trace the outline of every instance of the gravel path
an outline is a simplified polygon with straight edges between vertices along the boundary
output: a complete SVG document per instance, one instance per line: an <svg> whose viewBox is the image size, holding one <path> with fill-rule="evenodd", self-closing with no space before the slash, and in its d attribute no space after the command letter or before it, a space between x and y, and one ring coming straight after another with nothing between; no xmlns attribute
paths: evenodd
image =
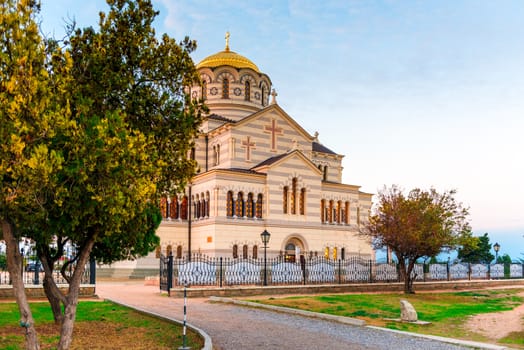
<svg viewBox="0 0 524 350"><path fill-rule="evenodd" d="M410 336L368 327L354 326L265 310L220 303L210 303L208 299L192 298L187 300L187 319L189 323L205 331L212 338L214 350L248 349L253 350L281 349L286 350L307 349L311 350L320 349L340 350L381 349L425 350L440 349L452 350L459 349L472 349L469 347L440 342L435 340ZM146 286L142 283L126 282L116 283L102 282L97 284L96 291L101 298L107 298L166 316L183 319L183 298L170 298L160 294L157 286Z"/></svg>

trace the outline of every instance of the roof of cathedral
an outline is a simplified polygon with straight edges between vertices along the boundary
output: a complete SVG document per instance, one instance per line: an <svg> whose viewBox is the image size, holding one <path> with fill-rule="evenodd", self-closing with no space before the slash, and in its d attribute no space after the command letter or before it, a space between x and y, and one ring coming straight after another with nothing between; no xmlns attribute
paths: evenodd
<svg viewBox="0 0 524 350"><path fill-rule="evenodd" d="M253 70L258 73L260 73L259 69L252 61L247 58L232 51L228 50L225 50L212 55L205 58L199 63L196 66L197 69L204 68L215 68L221 66L230 66L239 69L245 68L249 68Z"/></svg>
<svg viewBox="0 0 524 350"><path fill-rule="evenodd" d="M221 66L230 66L239 69L245 68L249 68L253 70L258 73L260 73L258 68L252 61L245 57L232 51L230 51L229 46L229 31L226 35L226 45L225 50L209 56L205 58L199 63L196 66L197 69L204 68L215 68Z"/></svg>
<svg viewBox="0 0 524 350"><path fill-rule="evenodd" d="M319 152L331 154L337 154L328 148L319 143L315 142L313 142L312 145L312 150L315 152Z"/></svg>
<svg viewBox="0 0 524 350"><path fill-rule="evenodd" d="M245 173L252 174L265 175L265 174L258 172L254 170L249 169L237 168L228 168L224 169L219 169L222 170L234 172Z"/></svg>
<svg viewBox="0 0 524 350"><path fill-rule="evenodd" d="M231 119L229 119L220 115L213 113L206 118L211 119L222 121L231 123L235 123L235 121Z"/></svg>
<svg viewBox="0 0 524 350"><path fill-rule="evenodd" d="M285 154L278 155L267 159L253 167L253 168L257 168L258 167L272 164L276 162L289 154L290 153L283 153Z"/></svg>

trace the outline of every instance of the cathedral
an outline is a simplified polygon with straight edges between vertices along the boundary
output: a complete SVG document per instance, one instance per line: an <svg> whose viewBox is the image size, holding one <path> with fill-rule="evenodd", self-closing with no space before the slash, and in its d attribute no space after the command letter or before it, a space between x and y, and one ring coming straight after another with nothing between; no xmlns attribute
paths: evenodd
<svg viewBox="0 0 524 350"><path fill-rule="evenodd" d="M173 254L177 259L193 254L201 254L214 257L247 258L259 258L264 247L260 234L266 230L270 235L266 248L268 257L280 256L287 261L294 261L301 258L321 255L331 259L345 259L352 256L375 258L369 239L358 235L359 227L367 219L371 206L372 194L361 192L359 186L342 183L342 155L336 153L319 141L318 133L310 134L278 105L270 77L261 71L254 62L229 49L229 34L227 34L225 49L204 59L196 66L203 84L190 89L191 98L203 98L209 110L203 121L200 134L191 153L198 164L197 173L192 179L184 193L164 197L161 202L162 222L157 232L162 242L155 254Z"/></svg>

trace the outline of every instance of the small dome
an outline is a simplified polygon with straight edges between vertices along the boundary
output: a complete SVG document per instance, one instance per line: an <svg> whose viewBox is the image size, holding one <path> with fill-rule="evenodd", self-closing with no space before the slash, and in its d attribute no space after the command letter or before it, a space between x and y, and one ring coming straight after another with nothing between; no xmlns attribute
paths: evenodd
<svg viewBox="0 0 524 350"><path fill-rule="evenodd" d="M213 55L207 57L200 62L196 66L197 69L204 68L215 68L221 66L230 66L238 69L247 68L251 69L260 74L260 72L257 66L250 60L245 57L234 52L229 50L229 39L230 35L228 31L225 38L226 40L226 45L224 51L219 52Z"/></svg>
<svg viewBox="0 0 524 350"><path fill-rule="evenodd" d="M207 67L208 68L215 68L221 66L230 66L238 69L247 68L251 69L260 74L260 72L257 66L250 60L245 57L234 52L229 50L225 50L212 55L207 57L197 64L196 68L198 69Z"/></svg>

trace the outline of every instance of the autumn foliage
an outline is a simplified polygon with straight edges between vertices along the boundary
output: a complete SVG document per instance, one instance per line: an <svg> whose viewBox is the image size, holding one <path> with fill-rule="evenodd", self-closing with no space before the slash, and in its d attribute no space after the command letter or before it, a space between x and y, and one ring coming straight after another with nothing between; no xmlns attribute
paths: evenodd
<svg viewBox="0 0 524 350"><path fill-rule="evenodd" d="M381 248L388 247L398 260L401 277L405 284L404 289L405 293L413 293L413 269L417 260L424 257L432 257L438 255L441 251L459 246L471 238L471 230L467 220L468 210L455 200L456 191L447 191L441 194L434 189L427 191L419 189L413 189L406 195L397 185L390 188L385 188L378 193L376 204L363 233L371 238L375 248Z"/></svg>

